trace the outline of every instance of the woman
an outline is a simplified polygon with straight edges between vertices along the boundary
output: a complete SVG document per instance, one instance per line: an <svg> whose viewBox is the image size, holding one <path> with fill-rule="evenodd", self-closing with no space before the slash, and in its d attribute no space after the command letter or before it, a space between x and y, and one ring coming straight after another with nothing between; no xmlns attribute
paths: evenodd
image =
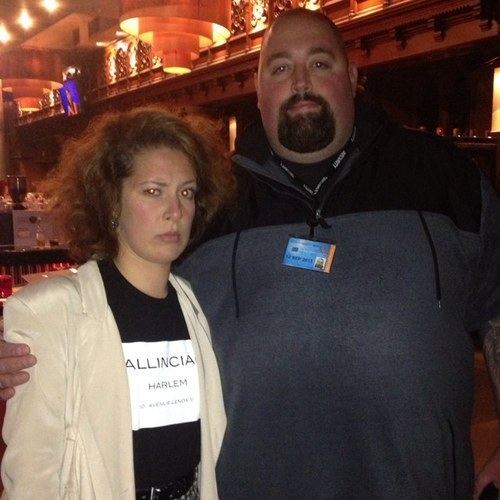
<svg viewBox="0 0 500 500"><path fill-rule="evenodd" d="M230 191L230 179L222 156L208 138L213 127L198 120L195 127L159 108L141 108L123 113L105 115L63 151L58 168L48 185L55 207L59 211L71 252L82 264L74 276L57 277L25 287L5 304L6 339L28 343L39 360L31 372L32 381L17 392L8 405L3 431L7 449L1 466L6 498L73 499L198 498L198 488L202 499L216 499L215 466L225 427L220 381L206 320L188 284L170 273L171 266L219 208Z"/></svg>

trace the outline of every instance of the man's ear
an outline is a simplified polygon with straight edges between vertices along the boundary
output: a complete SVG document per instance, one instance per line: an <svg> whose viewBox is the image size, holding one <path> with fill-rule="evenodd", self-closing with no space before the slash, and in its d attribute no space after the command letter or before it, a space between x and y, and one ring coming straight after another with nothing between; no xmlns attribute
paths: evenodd
<svg viewBox="0 0 500 500"><path fill-rule="evenodd" d="M358 69L355 63L354 63L350 61L348 63L348 71L349 77L351 84L352 94L354 98L356 94L357 83L358 79Z"/></svg>

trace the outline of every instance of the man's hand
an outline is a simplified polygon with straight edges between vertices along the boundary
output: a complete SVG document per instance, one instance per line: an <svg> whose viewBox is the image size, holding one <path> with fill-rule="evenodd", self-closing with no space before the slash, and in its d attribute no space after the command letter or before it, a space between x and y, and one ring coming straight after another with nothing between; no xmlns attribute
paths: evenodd
<svg viewBox="0 0 500 500"><path fill-rule="evenodd" d="M34 366L36 363L36 358L30 352L29 346L24 344L17 344L0 341L0 399L5 401L12 397L15 393L14 387L23 384L29 380L29 374L21 370Z"/></svg>
<svg viewBox="0 0 500 500"><path fill-rule="evenodd" d="M474 496L474 500L478 500L480 497L480 495L484 489L488 484L493 483L496 487L500 489L500 446L499 446L485 465L481 471L476 478ZM500 495L498 497L500 500Z"/></svg>

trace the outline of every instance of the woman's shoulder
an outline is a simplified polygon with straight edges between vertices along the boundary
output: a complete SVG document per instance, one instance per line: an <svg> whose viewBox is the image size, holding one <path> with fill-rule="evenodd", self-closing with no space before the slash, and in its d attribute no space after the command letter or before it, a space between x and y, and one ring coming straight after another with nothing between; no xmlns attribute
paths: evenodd
<svg viewBox="0 0 500 500"><path fill-rule="evenodd" d="M77 289L77 281L74 276L73 276L68 273L67 275L48 276L34 283L28 284L19 289L13 297L23 301L33 301L38 299L42 299L46 296L57 297L64 297L75 292Z"/></svg>
<svg viewBox="0 0 500 500"><path fill-rule="evenodd" d="M62 306L76 301L78 304L81 300L82 279L87 280L88 276L98 272L96 264L88 262L77 269L68 269L63 273L59 273L52 275L48 274L37 282L26 285L16 292L7 302L17 300L21 301L34 308L39 305L46 307L50 303Z"/></svg>

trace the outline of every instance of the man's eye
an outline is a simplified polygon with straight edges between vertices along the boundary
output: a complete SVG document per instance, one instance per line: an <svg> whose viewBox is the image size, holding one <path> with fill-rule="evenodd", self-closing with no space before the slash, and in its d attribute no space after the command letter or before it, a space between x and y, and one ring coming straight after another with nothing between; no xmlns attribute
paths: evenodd
<svg viewBox="0 0 500 500"><path fill-rule="evenodd" d="M321 69L326 69L330 67L330 64L323 61L318 61L314 62L314 67Z"/></svg>
<svg viewBox="0 0 500 500"><path fill-rule="evenodd" d="M274 67L271 72L274 76L274 74L278 74L283 73L286 69L287 68L286 65L279 65L275 67Z"/></svg>
<svg viewBox="0 0 500 500"><path fill-rule="evenodd" d="M149 188L145 190L144 193L151 196L159 196L160 194L160 190L157 188Z"/></svg>
<svg viewBox="0 0 500 500"><path fill-rule="evenodd" d="M193 200L195 197L196 192L194 188L186 188L182 190L181 191L180 193L182 197L187 199L189 200Z"/></svg>

